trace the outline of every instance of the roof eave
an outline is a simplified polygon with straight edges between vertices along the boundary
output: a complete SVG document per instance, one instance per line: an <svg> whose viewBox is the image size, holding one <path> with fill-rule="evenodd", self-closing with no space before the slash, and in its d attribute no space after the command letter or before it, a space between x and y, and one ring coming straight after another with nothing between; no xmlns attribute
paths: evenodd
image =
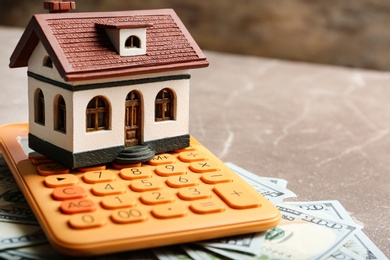
<svg viewBox="0 0 390 260"><path fill-rule="evenodd" d="M94 80L101 79L118 77L129 76L143 75L148 74L165 72L181 70L185 70L203 68L207 67L209 64L207 60L204 59L195 61L183 63L177 63L146 67L120 69L100 71L83 72L75 73L69 73L65 75L64 79L69 82L90 80Z"/></svg>

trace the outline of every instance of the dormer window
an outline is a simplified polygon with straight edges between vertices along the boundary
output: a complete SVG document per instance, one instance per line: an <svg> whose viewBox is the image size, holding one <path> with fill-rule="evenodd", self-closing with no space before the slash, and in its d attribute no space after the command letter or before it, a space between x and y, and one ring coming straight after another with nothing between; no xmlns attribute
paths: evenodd
<svg viewBox="0 0 390 260"><path fill-rule="evenodd" d="M104 29L106 33L110 39L116 50L120 56L129 56L146 55L146 36L147 28L153 26L150 24L144 24L124 22L111 22L113 23L101 24L96 24L96 27Z"/></svg>
<svg viewBox="0 0 390 260"><path fill-rule="evenodd" d="M127 39L125 43L125 48L141 48L141 43L140 39L136 36L134 35L132 35L128 38Z"/></svg>

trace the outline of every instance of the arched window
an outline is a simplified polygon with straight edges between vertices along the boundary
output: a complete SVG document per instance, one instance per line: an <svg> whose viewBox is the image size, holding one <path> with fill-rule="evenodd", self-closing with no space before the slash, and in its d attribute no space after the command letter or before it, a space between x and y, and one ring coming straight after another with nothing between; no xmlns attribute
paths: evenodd
<svg viewBox="0 0 390 260"><path fill-rule="evenodd" d="M137 36L133 35L129 37L128 37L125 43L125 48L141 48L141 42L139 38Z"/></svg>
<svg viewBox="0 0 390 260"><path fill-rule="evenodd" d="M64 133L66 133L66 106L64 98L60 95L55 101L54 105L55 113L55 121L54 119L55 124L54 129Z"/></svg>
<svg viewBox="0 0 390 260"><path fill-rule="evenodd" d="M49 56L45 56L43 60L43 66L50 68L53 68L53 64L51 58Z"/></svg>
<svg viewBox="0 0 390 260"><path fill-rule="evenodd" d="M110 114L110 109L109 104L105 98L101 96L97 96L92 99L91 100L88 104L86 110L86 130L89 131L108 130L109 128Z"/></svg>
<svg viewBox="0 0 390 260"><path fill-rule="evenodd" d="M37 89L35 92L34 99L34 110L35 108L34 115L34 121L42 125L45 125L45 102L43 93L41 89Z"/></svg>
<svg viewBox="0 0 390 260"><path fill-rule="evenodd" d="M155 101L155 121L175 120L175 95L173 91L167 88L165 88L160 91L157 95Z"/></svg>

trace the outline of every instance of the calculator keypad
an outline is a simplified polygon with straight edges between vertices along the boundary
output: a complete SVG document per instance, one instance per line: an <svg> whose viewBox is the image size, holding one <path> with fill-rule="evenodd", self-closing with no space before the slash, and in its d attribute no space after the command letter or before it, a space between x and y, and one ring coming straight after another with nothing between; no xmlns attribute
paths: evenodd
<svg viewBox="0 0 390 260"><path fill-rule="evenodd" d="M54 163L38 166L39 174L46 176L44 183L49 188L53 188L52 199L61 201L60 212L70 215L68 225L76 229L94 228L105 225L108 220L118 224L126 224L146 221L150 218L164 219L184 217L191 211L197 214L212 214L222 212L228 207L235 209L243 209L261 206L258 197L254 196L244 188L234 182L231 174L223 171L219 163L211 159L204 153L193 147L170 154L159 154L142 166L126 167L119 170L101 166L83 169L76 173L66 173L70 171ZM100 207L111 212L108 219L102 220L103 214L99 214L97 210ZM77 178L77 174L82 177Z"/></svg>

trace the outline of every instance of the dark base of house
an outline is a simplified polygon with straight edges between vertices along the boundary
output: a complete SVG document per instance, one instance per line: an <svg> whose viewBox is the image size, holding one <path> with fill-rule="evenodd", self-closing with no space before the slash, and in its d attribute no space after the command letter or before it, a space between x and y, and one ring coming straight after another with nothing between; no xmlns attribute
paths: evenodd
<svg viewBox="0 0 390 260"><path fill-rule="evenodd" d="M125 147L126 146L118 146L78 153L73 153L63 149L37 137L36 135L29 134L29 147L39 153L44 155L53 160L63 165L72 169L108 163L112 163ZM190 145L190 135L184 135L145 142L143 145L147 146L157 154L187 147Z"/></svg>

